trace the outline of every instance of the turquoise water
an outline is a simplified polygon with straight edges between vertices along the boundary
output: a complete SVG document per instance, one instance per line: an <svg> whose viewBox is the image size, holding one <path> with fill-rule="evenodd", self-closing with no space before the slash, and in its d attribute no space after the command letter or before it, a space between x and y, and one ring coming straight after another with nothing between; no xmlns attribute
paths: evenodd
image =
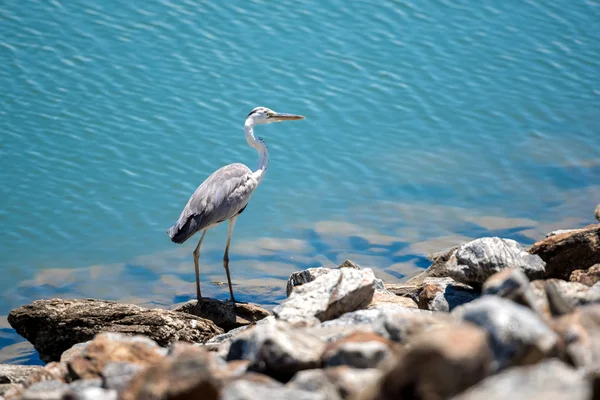
<svg viewBox="0 0 600 400"><path fill-rule="evenodd" d="M304 121L258 126L257 133L269 143L270 165L266 177L236 225L231 253L231 266L237 299L271 305L284 297L284 283L291 271L354 259L388 281L398 281L428 265L426 255L477 236L502 235L529 245L552 229L577 227L593 222L593 209L600 199L600 3L593 1L442 1L197 1L7 1L2 3L0 83L2 87L0 135L0 316L21 304L48 297L94 297L167 307L194 297L192 253L196 237L180 247L170 242L165 233L202 179L224 164L241 161L253 168L258 157L243 138L243 119L255 105L307 116ZM208 233L201 259L203 294L228 299L221 261L227 229L223 226ZM0 362L38 362L31 349L0 317Z"/></svg>

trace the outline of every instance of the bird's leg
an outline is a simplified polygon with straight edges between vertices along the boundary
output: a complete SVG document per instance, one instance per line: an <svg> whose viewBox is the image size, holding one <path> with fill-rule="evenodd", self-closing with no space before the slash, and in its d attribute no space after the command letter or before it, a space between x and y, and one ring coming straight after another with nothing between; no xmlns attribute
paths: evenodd
<svg viewBox="0 0 600 400"><path fill-rule="evenodd" d="M229 220L228 231L228 237L225 251L223 261L223 265L225 269L227 277L230 294L232 303L235 305L236 302L234 297L228 263L229 265L229 258L228 254L233 230L237 217L234 217Z"/></svg>
<svg viewBox="0 0 600 400"><path fill-rule="evenodd" d="M200 248L204 238L207 231L207 229L205 229L202 234L197 246L193 252L195 269L196 279L197 302L197 304L201 304L201 296L199 276L199 258Z"/></svg>

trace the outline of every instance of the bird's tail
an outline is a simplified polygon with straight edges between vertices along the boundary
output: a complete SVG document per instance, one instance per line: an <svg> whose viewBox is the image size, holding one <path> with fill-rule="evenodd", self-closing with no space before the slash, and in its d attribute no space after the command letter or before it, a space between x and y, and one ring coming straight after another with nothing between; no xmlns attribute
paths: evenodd
<svg viewBox="0 0 600 400"><path fill-rule="evenodd" d="M174 225L167 230L167 232L172 242L179 244L183 243L197 232L199 227L199 223L198 219L192 216L193 217L189 217L182 225L179 221Z"/></svg>

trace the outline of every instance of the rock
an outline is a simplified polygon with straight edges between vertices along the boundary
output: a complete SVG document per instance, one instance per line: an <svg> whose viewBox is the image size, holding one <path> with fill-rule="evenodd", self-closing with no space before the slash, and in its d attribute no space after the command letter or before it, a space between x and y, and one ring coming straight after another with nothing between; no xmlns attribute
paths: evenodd
<svg viewBox="0 0 600 400"><path fill-rule="evenodd" d="M71 393L67 398L69 399L84 400L118 400L118 395L116 391L102 388L90 387Z"/></svg>
<svg viewBox="0 0 600 400"><path fill-rule="evenodd" d="M537 297L542 296L545 301L545 291L537 295L531 289L529 280L522 270L513 268L509 268L496 273L486 280L482 288L482 295L494 295L502 297L529 308L535 312L539 316L543 319L547 319L550 315L547 306L547 302L541 302Z"/></svg>
<svg viewBox="0 0 600 400"><path fill-rule="evenodd" d="M329 400L324 393L308 391L285 387L279 387L273 388L255 384L242 379L231 383L224 389L220 400L253 400L257 399L280 400Z"/></svg>
<svg viewBox="0 0 600 400"><path fill-rule="evenodd" d="M600 264L596 264L586 270L576 270L572 272L568 281L581 283L586 285L591 286L595 284L600 281Z"/></svg>
<svg viewBox="0 0 600 400"><path fill-rule="evenodd" d="M84 350L91 341L92 340L76 344L62 353L60 358L60 362L67 362L73 359L75 356L82 355Z"/></svg>
<svg viewBox="0 0 600 400"><path fill-rule="evenodd" d="M167 350L158 346L155 342L148 338L140 335L130 336L121 333L113 332L105 332L97 335L82 351L81 355L76 355L67 363L71 379L85 379L101 377L102 373L108 363L122 362L136 364L142 367L157 364L166 356Z"/></svg>
<svg viewBox="0 0 600 400"><path fill-rule="evenodd" d="M18 365L0 364L0 384L21 383L26 382L30 375L42 369L42 366L28 366Z"/></svg>
<svg viewBox="0 0 600 400"><path fill-rule="evenodd" d="M59 380L48 380L35 383L28 387L23 393L22 399L31 400L61 400L67 396L69 392L69 385Z"/></svg>
<svg viewBox="0 0 600 400"><path fill-rule="evenodd" d="M263 308L255 304L247 303L235 303L235 309L231 303L209 298L204 298L199 308L196 300L192 300L174 309L173 311L187 313L211 321L226 332L233 329L253 323L269 316L270 312Z"/></svg>
<svg viewBox="0 0 600 400"><path fill-rule="evenodd" d="M313 325L319 322L336 318L342 314L366 307L371 302L375 289L375 278L371 269L365 269L359 270L347 268L342 268L328 273L311 282L295 288L290 296L272 311L277 318L294 324Z"/></svg>
<svg viewBox="0 0 600 400"><path fill-rule="evenodd" d="M317 392L323 394L325 399L332 400L341 400L341 396L337 388L326 374L325 370L319 369L308 370L300 371L294 375L293 379L285 386L288 388L311 392Z"/></svg>
<svg viewBox="0 0 600 400"><path fill-rule="evenodd" d="M187 314L158 309L147 309L134 305L98 300L73 300L51 299L35 301L29 305L19 307L11 311L8 316L8 321L17 332L31 342L39 353L41 359L47 362L60 359L62 353L76 344L90 340L99 332L122 332L130 335L139 334L149 337L163 347L176 340L183 340L193 342L204 342L223 331L210 321Z"/></svg>
<svg viewBox="0 0 600 400"><path fill-rule="evenodd" d="M431 330L441 329L447 327L456 323L456 319L454 316L444 313L425 312L424 310L418 310L422 312L386 313L381 314L374 323L374 330L385 337L397 343L404 344L408 342L411 338L420 336Z"/></svg>
<svg viewBox="0 0 600 400"><path fill-rule="evenodd" d="M341 366L337 367L331 367L321 370L327 378L337 389L338 393L342 399L353 399L368 386L377 381L382 375L382 370L373 368L369 369L357 369L346 366Z"/></svg>
<svg viewBox="0 0 600 400"><path fill-rule="evenodd" d="M422 280L418 285L414 284L398 283L388 283L384 284L384 288L388 291L396 295L396 296L409 298L416 302L418 301L418 295L422 284Z"/></svg>
<svg viewBox="0 0 600 400"><path fill-rule="evenodd" d="M356 332L352 334L328 345L323 353L322 358L323 365L331 367L345 365L356 368L376 368L382 361L391 357L394 349L396 347L395 343L374 333Z"/></svg>
<svg viewBox="0 0 600 400"><path fill-rule="evenodd" d="M101 374L103 382L103 387L121 392L128 386L132 379L144 369L142 365L126 362L109 362L104 367Z"/></svg>
<svg viewBox="0 0 600 400"><path fill-rule="evenodd" d="M477 239L462 245L451 255L446 265L446 271L449 276L460 282L476 286L483 284L490 276L506 268L519 268L531 279L540 278L544 276L544 263L540 257L530 254L519 244L515 240L492 237L486 237Z"/></svg>
<svg viewBox="0 0 600 400"><path fill-rule="evenodd" d="M292 273L289 278L286 287L286 297L290 295L295 287L300 286L306 283L314 281L315 279L334 270L330 268L308 268L308 269Z"/></svg>
<svg viewBox="0 0 600 400"><path fill-rule="evenodd" d="M276 321L275 317L271 315L253 324L240 327L227 332L216 336L207 341L203 346L209 351L214 351L218 354L224 358L226 358L230 347L232 338L241 332L247 329L252 326L273 323L277 322Z"/></svg>
<svg viewBox="0 0 600 400"><path fill-rule="evenodd" d="M417 303L409 297L398 296L391 292L385 291L375 291L372 299L370 304L365 309L375 309L383 305L394 304L406 308L418 308Z"/></svg>
<svg viewBox="0 0 600 400"><path fill-rule="evenodd" d="M577 367L580 368L595 379L600 380L600 304L589 305L578 307L574 313L566 315L556 319L553 324L554 330L560 335L566 354L566 358Z"/></svg>
<svg viewBox="0 0 600 400"><path fill-rule="evenodd" d="M488 332L495 357L494 369L502 369L510 366L536 363L545 357L551 356L557 353L558 338L557 334L545 324L543 320L530 309L500 297L494 296L484 296L472 302L456 308L453 313L456 317L480 326Z"/></svg>
<svg viewBox="0 0 600 400"><path fill-rule="evenodd" d="M545 288L551 308L554 307L555 309L564 308L566 309L561 311L553 310L556 315L558 315L570 312L577 307L585 304L600 303L600 284L590 287L581 283L564 281L559 279L549 279L545 281ZM561 306L557 306L557 301L556 297L560 297Z"/></svg>
<svg viewBox="0 0 600 400"><path fill-rule="evenodd" d="M148 368L134 378L130 384L122 393L120 399L125 400L148 399L185 399L200 398L208 400L218 400L221 387L221 383L215 378L209 368L210 360L207 352L201 350L192 352L178 352L175 356L165 358L159 363Z"/></svg>
<svg viewBox="0 0 600 400"><path fill-rule="evenodd" d="M242 332L233 339L226 361L239 360L249 360L248 371L263 373L283 382L287 382L297 371L321 367L321 358L325 345L322 341L309 333L293 329L286 323L280 321L274 324L257 325Z"/></svg>
<svg viewBox="0 0 600 400"><path fill-rule="evenodd" d="M532 254L539 255L546 263L546 278L555 278L567 280L573 271L579 269L586 269L595 264L600 263L600 224L596 224L569 232L549 237L534 244L529 251Z"/></svg>
<svg viewBox="0 0 600 400"><path fill-rule="evenodd" d="M487 376L492 356L485 331L466 323L461 325L433 330L414 338L406 349L398 355L396 362L390 365L381 380L370 387L359 397L364 400L411 399L444 399L459 393Z"/></svg>
<svg viewBox="0 0 600 400"><path fill-rule="evenodd" d="M566 233L570 233L571 232L576 231L576 229L560 229L558 230L549 232L544 236L549 237L559 235Z"/></svg>
<svg viewBox="0 0 600 400"><path fill-rule="evenodd" d="M426 270L416 275L410 279L403 285L407 287L410 286L415 286L419 287L422 286L424 279L430 277L447 277L448 275L446 268L446 264L450 258L458 248L457 246L438 254L430 256L432 263Z"/></svg>
<svg viewBox="0 0 600 400"><path fill-rule="evenodd" d="M456 306L470 302L479 296L478 292L469 286L455 281L451 278L432 278L431 277L423 279L423 284L419 292L418 299L418 308L426 310L448 312L455 308Z"/></svg>
<svg viewBox="0 0 600 400"><path fill-rule="evenodd" d="M598 204L595 209L595 217L599 222L600 220L600 204Z"/></svg>
<svg viewBox="0 0 600 400"><path fill-rule="evenodd" d="M567 399L572 400L585 400L592 399L592 389L589 381L585 380L572 368L557 359L543 360L535 365L510 368L496 375L488 377L458 396L452 398L452 400L493 400L516 399L561 400Z"/></svg>

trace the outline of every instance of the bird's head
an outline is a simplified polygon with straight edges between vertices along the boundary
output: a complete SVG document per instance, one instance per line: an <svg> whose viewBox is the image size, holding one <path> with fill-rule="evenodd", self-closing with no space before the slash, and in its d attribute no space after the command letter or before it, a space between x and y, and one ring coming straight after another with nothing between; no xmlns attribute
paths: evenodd
<svg viewBox="0 0 600 400"><path fill-rule="evenodd" d="M264 107L256 107L249 113L247 119L251 119L254 124L265 124L273 122L277 122L293 120L297 120L304 119L304 116L292 114L282 113L278 113L268 108Z"/></svg>

